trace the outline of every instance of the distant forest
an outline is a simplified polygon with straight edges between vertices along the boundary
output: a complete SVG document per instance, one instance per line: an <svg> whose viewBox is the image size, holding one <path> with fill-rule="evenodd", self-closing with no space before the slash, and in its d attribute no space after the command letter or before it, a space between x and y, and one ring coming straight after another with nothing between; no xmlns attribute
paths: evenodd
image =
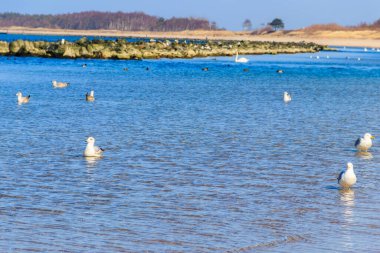
<svg viewBox="0 0 380 253"><path fill-rule="evenodd" d="M215 22L211 22L206 19L198 18L180 18L174 17L169 19L148 15L142 12L134 12L130 13L118 12L104 12L91 11L86 12L52 15L34 15L14 13L0 13L0 27L20 26L24 27L39 28L75 29L84 30L90 30L105 29L127 31L172 31L195 30L216 30L217 26Z"/></svg>

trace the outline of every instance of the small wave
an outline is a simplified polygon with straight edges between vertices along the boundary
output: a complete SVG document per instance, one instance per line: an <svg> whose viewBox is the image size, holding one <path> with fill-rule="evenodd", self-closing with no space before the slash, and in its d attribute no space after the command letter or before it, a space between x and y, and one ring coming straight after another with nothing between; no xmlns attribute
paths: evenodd
<svg viewBox="0 0 380 253"><path fill-rule="evenodd" d="M301 241L306 241L306 238L302 236L298 235L295 235L291 236L286 236L285 238L268 242L259 243L257 244L244 247L236 249L229 250L224 253L235 253L246 252L251 251L255 249L262 248L276 247L281 244L298 242Z"/></svg>

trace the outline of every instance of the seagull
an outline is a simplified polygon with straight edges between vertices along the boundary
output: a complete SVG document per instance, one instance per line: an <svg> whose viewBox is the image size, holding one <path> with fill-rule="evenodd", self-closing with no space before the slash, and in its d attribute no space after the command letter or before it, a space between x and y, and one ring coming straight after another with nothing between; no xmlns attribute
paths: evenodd
<svg viewBox="0 0 380 253"><path fill-rule="evenodd" d="M283 97L284 102L287 103L291 101L291 97L289 93L285 91Z"/></svg>
<svg viewBox="0 0 380 253"><path fill-rule="evenodd" d="M86 101L93 102L95 99L94 95L94 91L92 90L91 89L90 93L86 93Z"/></svg>
<svg viewBox="0 0 380 253"><path fill-rule="evenodd" d="M337 179L338 180L338 184L344 188L349 188L356 183L357 179L355 173L354 174L353 164L349 162L348 164L347 162L347 169L342 171L339 175Z"/></svg>
<svg viewBox="0 0 380 253"><path fill-rule="evenodd" d="M356 147L358 151L367 152L372 146L372 139L374 139L376 138L369 133L367 133L362 137L364 138L358 138L355 143L355 147Z"/></svg>
<svg viewBox="0 0 380 253"><path fill-rule="evenodd" d="M16 95L18 98L18 104L29 103L30 97L30 95L29 95L25 97L23 97L21 91L20 91L16 93Z"/></svg>
<svg viewBox="0 0 380 253"><path fill-rule="evenodd" d="M87 143L87 145L83 155L86 157L102 157L103 151L104 151L103 149L98 147L99 146L94 146L95 140L96 139L92 137L88 137L86 141Z"/></svg>
<svg viewBox="0 0 380 253"><path fill-rule="evenodd" d="M58 82L54 80L52 82L53 87L56 88L66 88L69 84L70 83L64 82Z"/></svg>
<svg viewBox="0 0 380 253"><path fill-rule="evenodd" d="M238 57L238 53L237 51L235 58L235 62L240 63L247 63L249 60L248 59L243 57L239 58Z"/></svg>
<svg viewBox="0 0 380 253"><path fill-rule="evenodd" d="M280 74L282 74L284 71L282 69L278 69L276 72Z"/></svg>

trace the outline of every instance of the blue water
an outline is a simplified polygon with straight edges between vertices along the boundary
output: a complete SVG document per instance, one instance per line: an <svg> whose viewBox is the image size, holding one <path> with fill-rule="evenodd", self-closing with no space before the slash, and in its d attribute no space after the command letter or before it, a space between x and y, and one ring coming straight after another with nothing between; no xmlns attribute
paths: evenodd
<svg viewBox="0 0 380 253"><path fill-rule="evenodd" d="M358 156L353 147L356 138L367 132L380 137L380 53L351 48L337 52L324 52L316 54L282 55L247 56L251 61L244 65L237 64L229 57L183 60L146 60L140 61L84 60L0 57L0 252L377 252L380 248L380 196L377 191L380 178L380 143L376 139L370 156ZM353 164L359 181L350 191L340 191L335 178L350 160ZM82 157L87 136L94 136L97 144L106 150L103 160L87 160ZM29 104L17 105L15 94L19 91L32 96ZM51 80L71 82L67 89L52 89ZM93 89L97 100L92 104L85 101L84 94ZM292 93L293 101L287 105L282 102L283 91ZM277 74L276 69L284 69L284 75ZM209 72L201 71L208 66Z"/></svg>

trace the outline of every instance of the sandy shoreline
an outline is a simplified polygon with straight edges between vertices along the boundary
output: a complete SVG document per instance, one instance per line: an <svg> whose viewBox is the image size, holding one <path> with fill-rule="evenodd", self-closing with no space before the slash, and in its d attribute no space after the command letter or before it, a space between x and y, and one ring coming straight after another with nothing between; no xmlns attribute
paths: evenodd
<svg viewBox="0 0 380 253"><path fill-rule="evenodd" d="M299 42L303 41L307 42L311 42L323 45L336 46L372 47L376 48L380 48L380 31L366 31L352 32L348 31L336 32L331 32L325 31L312 34L308 34L298 31L287 33L281 33L281 32L268 35L252 35L248 32L220 31L193 31L171 32L139 32L108 30L74 30L54 29L36 28L13 27L9 28L0 28L0 32L12 34L25 34L48 35L65 35L88 36L108 36L125 37L148 38L172 38L201 39L224 40L238 40L261 41L290 42Z"/></svg>

